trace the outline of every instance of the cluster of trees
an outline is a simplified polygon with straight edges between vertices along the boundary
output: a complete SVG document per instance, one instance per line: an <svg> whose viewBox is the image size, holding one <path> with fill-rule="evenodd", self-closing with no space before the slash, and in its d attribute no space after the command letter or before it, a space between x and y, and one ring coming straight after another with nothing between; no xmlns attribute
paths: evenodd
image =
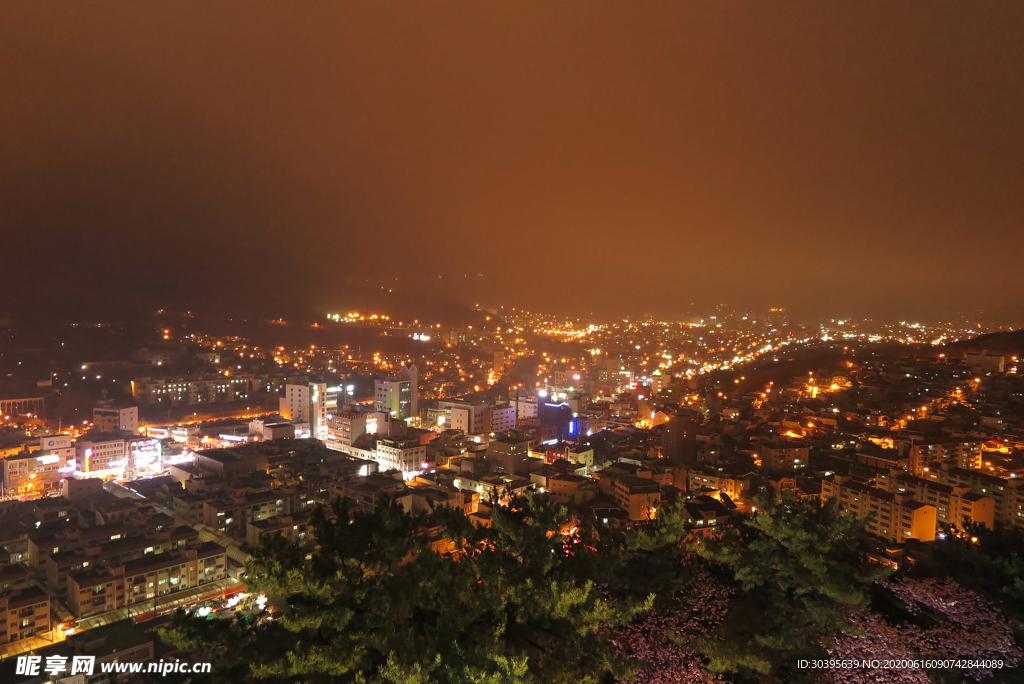
<svg viewBox="0 0 1024 684"><path fill-rule="evenodd" d="M718 537L694 540L678 506L665 506L649 524L626 530L578 520L547 495L528 493L493 509L490 526L475 526L459 511L438 508L428 518L409 516L395 503L352 514L341 502L315 515L317 549L311 553L275 537L255 550L248 570L249 582L288 604L275 621L218 621L177 614L163 636L185 651L215 663L214 681L283 683L508 684L520 682L677 684L708 681L791 682L827 681L838 673L798 667L800 660L834 657L984 657L1004 659L1008 671L1020 656L1011 626L991 603L953 581L884 576L882 567L868 560L856 520L838 510L835 501L820 505L768 494L759 499L757 512ZM843 682L908 682L940 680L944 673L859 670L841 672ZM992 673L981 668L955 674L979 679Z"/></svg>

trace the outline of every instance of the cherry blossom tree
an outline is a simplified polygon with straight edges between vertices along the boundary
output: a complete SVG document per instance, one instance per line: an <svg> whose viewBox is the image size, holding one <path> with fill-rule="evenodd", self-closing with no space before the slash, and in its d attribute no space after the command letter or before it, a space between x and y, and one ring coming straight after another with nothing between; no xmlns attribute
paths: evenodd
<svg viewBox="0 0 1024 684"><path fill-rule="evenodd" d="M917 661L932 659L943 660L1002 661L1005 669L1016 667L1022 654L1015 643L1012 626L988 600L950 580L903 578L883 579L878 582L899 600L916 621L892 624L878 613L865 609L852 616L852 627L833 636L832 642L824 644L831 658L840 660ZM864 668L832 671L833 681L853 684L921 684L931 681L923 668L912 667L903 669ZM962 676L977 680L992 676L992 668L974 668L963 671Z"/></svg>
<svg viewBox="0 0 1024 684"><path fill-rule="evenodd" d="M876 613L865 609L851 618L853 625L850 630L845 630L834 636L834 643L826 645L830 659L841 660L877 661L896 660L913 660L918 656L910 644L916 639L907 640L908 630L916 631L916 627L907 624L904 629L897 630ZM929 680L926 672L919 668L858 668L854 669L830 669L827 673L832 680L844 684L928 684Z"/></svg>
<svg viewBox="0 0 1024 684"><path fill-rule="evenodd" d="M1001 660L1009 667L1015 667L1022 654L1014 640L1013 628L994 605L975 592L965 589L952 580L900 578L881 582L903 602L911 613L923 617L930 625L913 632L915 647L925 658L981 660ZM991 669L976 669L966 673L970 678L979 679L992 675Z"/></svg>
<svg viewBox="0 0 1024 684"><path fill-rule="evenodd" d="M701 572L679 591L673 599L642 614L634 620L616 630L612 637L612 645L615 653L635 666L630 680L639 684L692 684L721 681L719 677L711 675L706 668L707 658L700 650L699 644L710 636L727 610L731 592L705 572Z"/></svg>

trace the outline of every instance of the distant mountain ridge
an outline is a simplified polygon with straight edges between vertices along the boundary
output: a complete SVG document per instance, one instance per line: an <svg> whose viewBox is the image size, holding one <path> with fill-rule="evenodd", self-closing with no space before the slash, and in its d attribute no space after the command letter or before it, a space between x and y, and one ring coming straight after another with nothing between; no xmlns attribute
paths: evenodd
<svg viewBox="0 0 1024 684"><path fill-rule="evenodd" d="M447 297L432 297L430 292L382 292L345 277L344 257L333 261L321 258L303 263L289 256L241 241L231 241L182 233L166 239L141 239L135 244L126 245L94 235L67 232L63 235L20 232L10 237L0 255L0 315L22 320L43 317L77 320L103 319L150 312L161 309L258 318L320 319L328 311L373 310L401 318L417 318L456 325L472 320L472 312L466 305Z"/></svg>
<svg viewBox="0 0 1024 684"><path fill-rule="evenodd" d="M961 340L947 345L962 351L987 351L994 354L1024 354L1024 330L1010 330L983 334L969 339Z"/></svg>

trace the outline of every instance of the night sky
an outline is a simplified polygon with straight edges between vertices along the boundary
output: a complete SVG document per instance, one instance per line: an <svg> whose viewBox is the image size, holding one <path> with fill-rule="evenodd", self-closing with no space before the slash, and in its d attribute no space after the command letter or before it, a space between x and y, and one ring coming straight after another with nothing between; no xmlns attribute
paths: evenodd
<svg viewBox="0 0 1024 684"><path fill-rule="evenodd" d="M738 308L781 306L809 314L929 317L979 311L1024 323L1024 38L1024 2L841 2L386 2L234 3L2 3L0 13L0 265L6 299L41 277L50 296L130 282L157 298L189 281L247 296L249 282L330 282L341 291L351 284L571 313L676 315L726 302ZM219 269L216 281L198 271Z"/></svg>

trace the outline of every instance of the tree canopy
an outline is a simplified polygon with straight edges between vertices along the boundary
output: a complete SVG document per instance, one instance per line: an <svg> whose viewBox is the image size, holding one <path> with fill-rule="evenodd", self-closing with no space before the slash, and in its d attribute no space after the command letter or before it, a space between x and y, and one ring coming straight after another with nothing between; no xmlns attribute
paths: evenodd
<svg viewBox="0 0 1024 684"><path fill-rule="evenodd" d="M884 577L881 567L868 561L859 521L841 512L834 501L819 505L766 491L752 514L738 514L730 531L706 539L692 535L681 501L663 506L654 520L626 529L578 518L547 495L528 492L491 509L489 524L475 524L459 510L440 507L428 515L411 515L390 499L372 511L351 512L341 500L312 516L316 546L304 548L275 536L264 539L248 566L248 582L286 606L273 621L207 620L177 614L163 635L186 652L215 663L214 682L413 684L611 683L674 684L708 681L765 682L829 681L832 674L797 668L797 660L849 654L938 654L943 650L1003 657L1012 668L1019 656L1009 625L991 604L952 581L931 583ZM878 681L927 681L927 673L906 671ZM875 610L880 594L899 611L883 615ZM849 681L877 681L866 671L849 674Z"/></svg>

